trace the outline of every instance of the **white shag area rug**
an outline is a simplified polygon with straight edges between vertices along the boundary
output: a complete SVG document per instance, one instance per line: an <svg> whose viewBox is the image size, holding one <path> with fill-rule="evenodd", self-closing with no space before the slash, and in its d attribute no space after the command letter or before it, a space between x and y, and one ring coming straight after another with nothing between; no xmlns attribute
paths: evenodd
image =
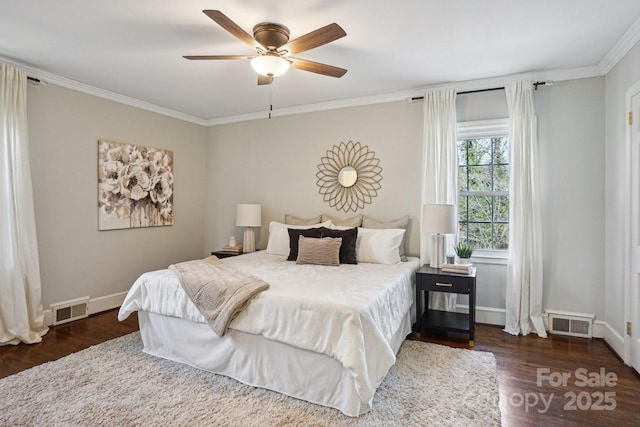
<svg viewBox="0 0 640 427"><path fill-rule="evenodd" d="M266 390L245 385L232 379L142 353L141 335L137 332L98 345L55 361L38 366L0 380L0 426L291 426L400 426L500 426L501 419L495 357L491 353L458 349L415 341L405 341L393 366L376 393L372 411L357 418L348 417L337 410L309 403Z"/></svg>

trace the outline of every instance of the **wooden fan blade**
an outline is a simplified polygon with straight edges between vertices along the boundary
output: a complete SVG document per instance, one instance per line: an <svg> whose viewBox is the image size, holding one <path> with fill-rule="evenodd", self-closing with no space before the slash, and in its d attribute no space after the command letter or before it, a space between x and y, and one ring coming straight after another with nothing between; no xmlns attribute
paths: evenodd
<svg viewBox="0 0 640 427"><path fill-rule="evenodd" d="M205 14L223 28L240 40L255 49L261 49L265 51L267 50L249 34L234 22L221 12L218 10L202 10Z"/></svg>
<svg viewBox="0 0 640 427"><path fill-rule="evenodd" d="M260 85L267 85L272 83L274 78L273 77L269 77L258 74L258 80L257 84Z"/></svg>
<svg viewBox="0 0 640 427"><path fill-rule="evenodd" d="M193 60L225 60L246 59L252 59L254 56L238 55L196 55L198 56L191 55L182 56L186 59Z"/></svg>
<svg viewBox="0 0 640 427"><path fill-rule="evenodd" d="M346 69L315 62L301 59L293 58L287 58L291 63L292 66L298 69L315 73L329 76L339 78L343 76L347 71Z"/></svg>
<svg viewBox="0 0 640 427"><path fill-rule="evenodd" d="M309 50L331 42L346 36L346 32L336 23L332 23L306 34L291 41L278 49L279 53L285 50L291 54L295 54Z"/></svg>

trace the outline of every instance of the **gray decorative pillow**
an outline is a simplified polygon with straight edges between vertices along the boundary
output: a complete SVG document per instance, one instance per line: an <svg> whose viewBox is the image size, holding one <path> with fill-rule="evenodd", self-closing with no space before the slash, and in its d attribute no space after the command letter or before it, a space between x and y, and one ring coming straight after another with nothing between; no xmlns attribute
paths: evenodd
<svg viewBox="0 0 640 427"><path fill-rule="evenodd" d="M289 261L296 261L298 256L299 235L300 236L321 238L321 230L325 227L317 227L315 228L308 228L300 229L288 228L288 233L290 241L290 250L289 255L287 259Z"/></svg>
<svg viewBox="0 0 640 427"><path fill-rule="evenodd" d="M362 213L353 217L340 219L324 214L322 214L321 218L323 222L330 220L334 225L339 226L354 227L358 227L362 226L363 217Z"/></svg>
<svg viewBox="0 0 640 427"><path fill-rule="evenodd" d="M285 213L284 222L285 224L292 225L312 225L317 224L321 222L321 217L319 214L317 217L306 219L300 218L292 215L286 214Z"/></svg>
<svg viewBox="0 0 640 427"><path fill-rule="evenodd" d="M410 215L406 215L400 218L388 221L381 221L371 217L367 216L363 216L362 226L363 228L382 229L406 229L407 226L410 219ZM400 257L403 262L407 261L407 258L405 254L405 239L406 233L404 235L399 249Z"/></svg>
<svg viewBox="0 0 640 427"><path fill-rule="evenodd" d="M317 238L305 237L301 235L299 238L297 264L311 264L333 266L339 266L340 264L339 253L342 242L342 238Z"/></svg>
<svg viewBox="0 0 640 427"><path fill-rule="evenodd" d="M337 230L324 227L320 227L320 237L330 237L335 238L339 237L342 238L342 244L340 248L340 264L357 264L357 245L358 227L354 227L346 230Z"/></svg>

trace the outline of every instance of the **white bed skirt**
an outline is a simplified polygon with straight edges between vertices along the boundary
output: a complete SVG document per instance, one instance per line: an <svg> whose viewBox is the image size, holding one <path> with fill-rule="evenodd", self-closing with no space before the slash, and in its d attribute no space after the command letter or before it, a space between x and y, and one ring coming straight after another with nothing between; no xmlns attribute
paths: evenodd
<svg viewBox="0 0 640 427"><path fill-rule="evenodd" d="M371 410L372 401L362 402L357 392L352 371L345 369L337 360L326 355L294 347L280 342L269 340L261 336L230 329L224 337L217 336L208 325L174 317L161 315L145 311L139 311L138 316L145 353L189 365L235 379L246 384L279 392L292 397L337 409L349 416L356 417ZM411 331L413 306L405 315L399 328L392 338L390 344L396 354L405 338Z"/></svg>

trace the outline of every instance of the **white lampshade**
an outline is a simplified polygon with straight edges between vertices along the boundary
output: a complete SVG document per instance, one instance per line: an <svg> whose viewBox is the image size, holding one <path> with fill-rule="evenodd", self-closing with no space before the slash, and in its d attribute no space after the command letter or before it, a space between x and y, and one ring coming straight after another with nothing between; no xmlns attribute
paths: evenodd
<svg viewBox="0 0 640 427"><path fill-rule="evenodd" d="M236 211L236 226L249 227L257 227L261 226L261 204L238 204Z"/></svg>
<svg viewBox="0 0 640 427"><path fill-rule="evenodd" d="M433 268L441 268L445 257L445 239L443 234L455 234L457 231L457 224L455 214L455 206L450 204L424 204L422 212L422 232L433 233L430 258L430 266Z"/></svg>
<svg viewBox="0 0 640 427"><path fill-rule="evenodd" d="M457 227L455 215L455 206L451 204L424 204L422 212L422 232L445 234L455 234L457 231Z"/></svg>
<svg viewBox="0 0 640 427"><path fill-rule="evenodd" d="M290 68L290 63L283 58L277 55L267 53L267 54L254 57L251 61L251 66L257 73L267 77L276 77L285 73Z"/></svg>
<svg viewBox="0 0 640 427"><path fill-rule="evenodd" d="M243 252L247 253L255 251L255 233L252 227L257 227L261 226L261 205L257 204L238 204L236 211L236 226L245 227L243 238Z"/></svg>

